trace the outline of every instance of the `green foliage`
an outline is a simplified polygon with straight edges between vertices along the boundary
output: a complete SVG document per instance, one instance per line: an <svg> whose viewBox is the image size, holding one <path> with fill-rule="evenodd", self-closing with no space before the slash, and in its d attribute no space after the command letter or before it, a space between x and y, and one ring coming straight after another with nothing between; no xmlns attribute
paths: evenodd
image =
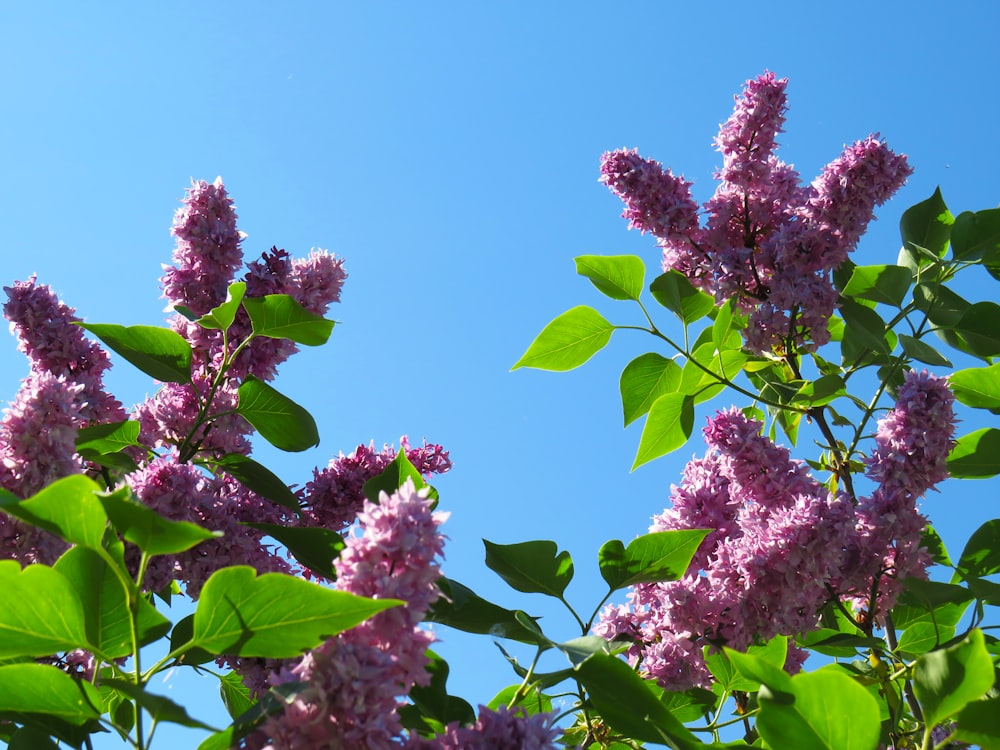
<svg viewBox="0 0 1000 750"><path fill-rule="evenodd" d="M643 288L645 268L643 261L638 256L597 256L589 255L575 258L577 273L588 278L598 290L610 298L618 300L638 300Z"/></svg>
<svg viewBox="0 0 1000 750"><path fill-rule="evenodd" d="M567 371L582 365L609 342L614 327L591 307L577 306L557 317L542 331L512 368L529 367L554 371Z"/></svg>
<svg viewBox="0 0 1000 750"><path fill-rule="evenodd" d="M297 343L310 346L318 346L326 343L332 332L334 322L306 310L294 298L284 294L276 294L258 298L247 298L242 301L251 320L254 336L289 339Z"/></svg>
<svg viewBox="0 0 1000 750"><path fill-rule="evenodd" d="M640 583L677 580L686 572L696 551L710 530L675 530L650 533L634 539L627 547L619 540L610 540L603 545L598 553L601 575L613 591Z"/></svg>
<svg viewBox="0 0 1000 750"><path fill-rule="evenodd" d="M499 545L483 539L486 551L486 565L495 572L514 589L526 593L541 593L561 599L566 587L573 577L573 561L567 551L558 552L557 544L548 540L532 541L509 545Z"/></svg>
<svg viewBox="0 0 1000 750"><path fill-rule="evenodd" d="M239 385L237 413L249 422L269 443L282 450L292 452L304 451L319 444L319 432L313 417L302 407L266 383L250 375Z"/></svg>
<svg viewBox="0 0 1000 750"><path fill-rule="evenodd" d="M191 370L192 350L187 341L172 329L147 326L124 326L113 324L92 324L80 323L81 327L92 333L111 349L146 374L162 382L187 383L191 381Z"/></svg>

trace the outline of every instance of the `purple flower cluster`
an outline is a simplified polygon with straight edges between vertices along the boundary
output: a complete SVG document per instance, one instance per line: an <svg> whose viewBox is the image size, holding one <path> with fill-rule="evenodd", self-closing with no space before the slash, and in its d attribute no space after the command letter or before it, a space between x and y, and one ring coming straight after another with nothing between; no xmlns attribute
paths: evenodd
<svg viewBox="0 0 1000 750"><path fill-rule="evenodd" d="M415 685L428 684L425 652L435 638L419 626L429 606L438 597L439 558L443 551L443 537L437 530L448 514L432 513L426 490L417 491L410 480L392 496L382 492L378 505L367 501L358 517L363 536L349 535L346 547L337 563L337 588L362 596L403 599L407 605L390 609L331 639L303 657L296 665L272 677L272 684L305 683L281 713L272 716L245 742L248 748L311 750L325 748L365 748L372 750L396 747L403 731L398 714L399 699Z"/></svg>
<svg viewBox="0 0 1000 750"><path fill-rule="evenodd" d="M795 635L816 628L818 610L835 594L877 615L892 607L904 577L922 575L929 559L919 542L926 522L915 506L920 496L947 476L946 463L954 426L953 399L945 380L923 372L908 372L894 408L880 421L874 451L868 461L868 476L880 483L874 493L856 504L844 494L833 495L781 447L759 434L761 424L732 409L715 415L704 431L709 452L687 464L681 484L671 489L672 506L655 518L650 530L712 529L698 550L685 577L673 582L637 584L629 593L627 605L611 605L603 611L595 632L603 637L630 642L628 658L667 689L707 686L711 679L701 654L704 645L725 645L740 649L780 634Z"/></svg>
<svg viewBox="0 0 1000 750"><path fill-rule="evenodd" d="M510 710L502 706L496 711L480 705L478 719L472 726L463 727L456 723L449 724L444 734L428 739L411 737L404 746L408 750L553 750L564 745L555 744L561 732L553 726L553 713L543 713L528 715L521 710Z"/></svg>
<svg viewBox="0 0 1000 750"><path fill-rule="evenodd" d="M810 186L801 185L797 171L775 157L776 137L785 122L787 80L767 73L747 83L731 117L723 124L714 143L723 156L723 167L715 174L720 183L704 209L707 216L704 226L699 223L697 206L690 193L690 184L654 162L626 149L604 153L600 180L624 201L629 226L654 234L661 246L663 270L675 269L721 302L734 297L751 320L744 332L747 348L755 352L807 351L830 340L826 324L836 305L837 295L831 280L832 271L848 257L878 207L902 185L911 172L904 156L894 154L876 134L850 145Z"/></svg>

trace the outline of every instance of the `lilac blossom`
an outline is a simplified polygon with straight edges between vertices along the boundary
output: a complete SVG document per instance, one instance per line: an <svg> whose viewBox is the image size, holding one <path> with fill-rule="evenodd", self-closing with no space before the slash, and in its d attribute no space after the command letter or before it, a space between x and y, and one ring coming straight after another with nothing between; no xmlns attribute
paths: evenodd
<svg viewBox="0 0 1000 750"><path fill-rule="evenodd" d="M769 72L747 82L730 118L722 126L714 143L724 158L715 195L704 204L705 224L700 226L689 183L675 176L656 162L624 149L603 155L600 180L623 200L630 227L654 234L661 244L663 271L677 270L720 303L736 298L741 312L750 317L744 335L747 350L757 353L808 351L829 341L828 322L838 299L830 276L854 248L873 215L874 208L887 200L905 181L911 170L904 156L893 153L876 134L857 142L829 164L811 185L801 185L798 173L774 155L785 120L787 81Z"/></svg>
<svg viewBox="0 0 1000 750"><path fill-rule="evenodd" d="M879 420L875 440L875 448L866 463L866 475L879 484L874 492L860 500L857 510L858 561L855 574L850 580L856 593L855 603L881 615L892 607L901 589L902 581L908 577L924 578L931 557L920 545L927 519L917 509L918 499L948 476L947 457L952 448L955 419L953 407L954 399L946 380L924 371L908 371L898 391L895 407ZM875 602L870 601L873 589L877 598Z"/></svg>
<svg viewBox="0 0 1000 750"><path fill-rule="evenodd" d="M367 501L358 517L364 535L348 535L344 552L336 563L338 575L337 589L377 598L402 598L407 605L386 610L306 654L296 665L274 676L272 684L305 683L286 704L282 712L268 718L262 727L245 741L248 748L315 750L322 748L366 748L373 750L396 747L403 731L397 711L401 697L415 685L428 683L425 651L435 638L417 625L438 594L436 582L440 574L437 560L443 552L443 537L437 530L448 514L431 512L426 489L417 491L409 480L394 494L381 493L378 505Z"/></svg>
<svg viewBox="0 0 1000 750"><path fill-rule="evenodd" d="M565 746L555 743L562 733L553 726L554 713L538 713L530 716L520 708L511 710L504 706L495 711L481 704L477 720L472 726L463 727L456 723L449 724L443 734L428 739L411 736L404 746L408 750L553 750Z"/></svg>
<svg viewBox="0 0 1000 750"><path fill-rule="evenodd" d="M348 456L342 454L330 461L326 468L314 470L312 480L307 483L300 494L303 506L302 521L303 525L324 527L340 531L354 522L365 501L363 490L364 484L384 470L396 456L396 449L387 445L380 451L375 450L373 442L366 446L361 444ZM421 447L412 448L404 435L400 440L400 450L404 451L408 460L424 476L445 473L451 468L451 462L446 451L440 445L424 443Z"/></svg>

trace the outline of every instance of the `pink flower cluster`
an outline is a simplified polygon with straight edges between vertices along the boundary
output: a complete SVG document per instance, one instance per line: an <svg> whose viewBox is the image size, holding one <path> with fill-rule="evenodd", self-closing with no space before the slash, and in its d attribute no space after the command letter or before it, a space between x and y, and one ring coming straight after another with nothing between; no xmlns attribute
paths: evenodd
<svg viewBox="0 0 1000 750"><path fill-rule="evenodd" d="M544 713L528 715L521 710L510 710L502 706L496 711L480 705L478 719L472 726L463 727L455 723L449 724L444 734L428 739L411 737L404 746L408 750L553 750L564 745L555 744L561 733L553 725L554 714Z"/></svg>
<svg viewBox="0 0 1000 750"><path fill-rule="evenodd" d="M740 650L780 634L795 635L816 628L818 610L830 600L831 592L879 614L892 607L904 577L923 575L929 559L919 545L925 521L916 508L917 498L948 475L945 465L954 425L953 399L945 381L925 372L908 372L894 408L880 422L867 475L880 483L875 493L856 504L844 494L833 495L801 465L760 433L761 424L732 409L715 415L704 430L709 452L687 464L681 484L671 489L672 506L655 518L650 530L713 529L698 550L686 575L676 582L638 584L628 593L629 604L606 607L594 632L605 637L630 642L628 657L665 688L682 689L711 682L701 654L704 645L727 645Z"/></svg>
<svg viewBox="0 0 1000 750"><path fill-rule="evenodd" d="M260 729L245 741L248 748L311 750L323 748L364 748L371 750L396 747L403 730L397 711L399 699L415 685L428 684L425 652L435 638L419 626L429 606L438 597L439 558L443 551L443 537L437 530L448 514L432 513L426 490L417 491L410 480L393 495L382 493L378 504L366 501L358 519L364 535L347 537L346 547L337 563L337 589L368 597L402 599L407 605L389 609L330 640L306 655L292 667L272 677L271 685L297 682L306 683L281 713L270 717Z"/></svg>
<svg viewBox="0 0 1000 750"><path fill-rule="evenodd" d="M847 147L810 186L800 185L798 172L775 157L776 137L785 122L787 80L768 73L748 82L730 118L723 124L714 144L724 157L716 192L704 207L706 222L701 226L688 182L626 148L603 154L600 180L624 201L629 226L652 234L660 241L663 270L675 269L721 302L734 297L751 320L744 332L747 349L757 352L808 350L829 341L827 323L838 298L831 280L832 271L845 260L879 207L902 185L911 172L904 156L893 153L876 134Z"/></svg>

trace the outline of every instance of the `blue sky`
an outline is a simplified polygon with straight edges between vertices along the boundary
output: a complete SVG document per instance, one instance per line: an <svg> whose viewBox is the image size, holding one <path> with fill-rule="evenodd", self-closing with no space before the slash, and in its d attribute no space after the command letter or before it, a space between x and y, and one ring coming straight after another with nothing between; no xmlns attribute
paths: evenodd
<svg viewBox="0 0 1000 750"><path fill-rule="evenodd" d="M789 80L790 111L779 154L809 180L849 142L879 130L917 172L863 239L857 262L894 263L900 213L940 185L953 211L996 206L999 165L996 30L1000 14L993 3L680 4L674 3L181 3L7 4L0 13L0 43L6 112L0 125L3 284L36 273L91 322L159 324L163 318L157 280L172 251L169 222L189 180L223 178L236 203L249 258L276 244L299 256L318 246L344 256L349 277L331 343L287 362L275 385L311 410L321 427L321 447L304 454L282 455L262 445L256 454L290 483L303 483L315 466L361 442L427 438L450 449L456 469L437 483L450 513L445 572L499 602L542 614L554 634L574 635L571 620L541 601L507 592L482 563L482 536L503 543L550 537L573 554L578 573L569 598L588 611L603 594L595 560L601 542L643 533L700 441L630 474L640 428L622 429L617 383L622 366L652 345L638 333L622 331L590 364L566 375L509 369L546 322L575 304L593 304L614 322L637 323L635 311L602 299L573 269L575 255L636 253L653 269L659 256L650 238L626 230L619 201L596 182L601 152L634 146L694 181L697 198L709 198L720 159L710 143L744 81L768 69ZM514 678L487 638L474 643L441 629L441 651L453 659L453 690L473 702L485 702ZM954 483L926 501L925 509L955 549L992 512L996 482ZM11 338L0 350L1 400L12 399L26 367ZM119 364L109 383L126 404L141 400L153 384ZM178 678L161 689L192 705L199 718L222 722L221 712ZM993 298L986 281L968 295Z"/></svg>

